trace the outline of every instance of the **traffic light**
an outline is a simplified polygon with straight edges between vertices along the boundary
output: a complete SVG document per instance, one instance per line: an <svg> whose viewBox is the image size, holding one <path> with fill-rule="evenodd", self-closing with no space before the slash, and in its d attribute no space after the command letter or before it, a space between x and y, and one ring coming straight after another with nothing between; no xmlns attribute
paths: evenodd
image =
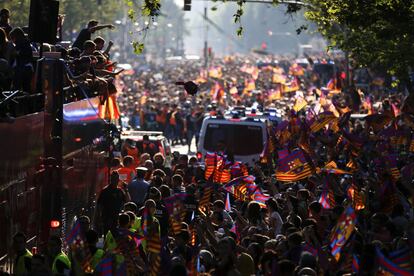
<svg viewBox="0 0 414 276"><path fill-rule="evenodd" d="M191 0L184 0L184 5L183 10L186 11L190 11L191 9Z"/></svg>

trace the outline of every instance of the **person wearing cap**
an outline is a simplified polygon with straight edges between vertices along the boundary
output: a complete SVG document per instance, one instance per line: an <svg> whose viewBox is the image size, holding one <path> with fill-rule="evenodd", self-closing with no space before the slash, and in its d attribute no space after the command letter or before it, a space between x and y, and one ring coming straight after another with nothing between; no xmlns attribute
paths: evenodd
<svg viewBox="0 0 414 276"><path fill-rule="evenodd" d="M141 207L147 197L147 194L150 186L148 182L144 179L148 170L146 167L137 167L136 170L136 176L131 182L128 186L128 190L131 197L131 201L135 203L138 207Z"/></svg>

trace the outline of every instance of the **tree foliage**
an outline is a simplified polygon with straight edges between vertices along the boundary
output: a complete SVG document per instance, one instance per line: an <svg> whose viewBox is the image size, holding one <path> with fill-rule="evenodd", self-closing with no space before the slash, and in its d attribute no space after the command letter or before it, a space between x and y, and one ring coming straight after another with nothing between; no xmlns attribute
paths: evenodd
<svg viewBox="0 0 414 276"><path fill-rule="evenodd" d="M304 0L306 6L301 6L306 10L305 15L307 19L317 24L319 32L327 38L331 46L349 52L356 64L362 66L380 66L386 69L390 73L396 75L401 81L409 82L408 74L414 65L414 1L405 0Z"/></svg>
<svg viewBox="0 0 414 276"><path fill-rule="evenodd" d="M92 19L96 19L102 23L113 23L114 19L118 16L121 10L120 7L123 3L119 1L109 0L100 0L101 4L99 6L97 0L60 0L60 13L65 15L64 29L70 32L79 30L86 25L87 22ZM7 8L11 11L11 24L14 26L27 26L29 21L30 0L11 0L7 1L2 1L2 7Z"/></svg>

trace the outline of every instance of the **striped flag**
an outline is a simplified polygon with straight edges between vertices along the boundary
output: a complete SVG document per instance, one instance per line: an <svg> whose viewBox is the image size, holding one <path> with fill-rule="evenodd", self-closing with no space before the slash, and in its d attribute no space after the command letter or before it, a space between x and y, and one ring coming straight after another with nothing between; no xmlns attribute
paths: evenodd
<svg viewBox="0 0 414 276"><path fill-rule="evenodd" d="M95 275L104 276L112 276L113 274L113 261L111 256L106 256L108 257L103 258L97 266L96 269Z"/></svg>
<svg viewBox="0 0 414 276"><path fill-rule="evenodd" d="M321 203L321 204L324 209L330 209L334 207L335 207L336 204L334 194L332 189L330 189L328 181L326 177L323 181L324 181L323 190L320 198L318 202Z"/></svg>
<svg viewBox="0 0 414 276"><path fill-rule="evenodd" d="M175 235L179 234L182 228L182 224L181 221L179 221L172 216L170 216L169 219L171 227L171 229L174 235Z"/></svg>
<svg viewBox="0 0 414 276"><path fill-rule="evenodd" d="M381 268L390 273L393 275L400 276L412 276L414 275L414 271L407 270L403 268L402 268L393 262L389 259L385 257L378 247L376 249L376 259L380 267Z"/></svg>
<svg viewBox="0 0 414 276"><path fill-rule="evenodd" d="M277 180L285 182L291 182L301 180L306 178L312 175L312 169L310 165L306 159L303 153L300 149L295 149L297 150L292 151L289 155L283 158L278 160L278 167L276 171L276 176Z"/></svg>
<svg viewBox="0 0 414 276"><path fill-rule="evenodd" d="M315 256L318 256L319 252L319 250L309 243L307 242L305 242L302 247L302 251L305 251L310 253Z"/></svg>
<svg viewBox="0 0 414 276"><path fill-rule="evenodd" d="M83 243L84 240L83 235L81 232L81 229L79 220L76 220L71 230L67 236L66 237L66 243L69 245L71 245L75 243L78 244Z"/></svg>
<svg viewBox="0 0 414 276"><path fill-rule="evenodd" d="M331 112L325 112L321 114L320 114L318 118L311 124L310 128L311 132L315 133L316 132L323 128L326 125L337 119L337 117Z"/></svg>
<svg viewBox="0 0 414 276"><path fill-rule="evenodd" d="M233 196L238 200L243 201L245 201L247 198L247 189L246 184L241 184L243 185L234 186Z"/></svg>
<svg viewBox="0 0 414 276"><path fill-rule="evenodd" d="M100 118L104 119L115 120L119 119L120 115L120 114L115 95L110 95L110 96L103 100L103 104L99 105L98 111L99 115Z"/></svg>
<svg viewBox="0 0 414 276"><path fill-rule="evenodd" d="M386 162L390 171L391 174L394 182L395 182L401 177L400 172L397 166L397 156L392 154L391 154L386 157Z"/></svg>
<svg viewBox="0 0 414 276"><path fill-rule="evenodd" d="M203 190L203 194L200 200L199 204L199 208L202 208L206 206L210 203L210 200L213 193L213 186L211 185L207 185Z"/></svg>
<svg viewBox="0 0 414 276"><path fill-rule="evenodd" d="M296 100L294 105L293 108L294 111L297 112L306 107L308 103L307 102L303 97L298 97Z"/></svg>
<svg viewBox="0 0 414 276"><path fill-rule="evenodd" d="M299 81L297 77L294 77L291 81L284 84L283 85L283 91L284 93L289 92L294 92L300 89Z"/></svg>
<svg viewBox="0 0 414 276"><path fill-rule="evenodd" d="M412 267L413 263L411 257L411 249L407 246L403 247L394 251L389 254L389 259L394 263L400 267L404 269L410 270Z"/></svg>
<svg viewBox="0 0 414 276"><path fill-rule="evenodd" d="M205 165L205 179L208 180L212 180L213 176L214 171L215 172L218 160L217 159L219 158L217 154L218 153L208 152L207 152L205 156L205 161L204 159Z"/></svg>
<svg viewBox="0 0 414 276"><path fill-rule="evenodd" d="M390 181L385 180L382 184L379 194L383 213L384 212L387 213L393 212L392 211L395 205L399 203L399 199L395 185L395 184Z"/></svg>
<svg viewBox="0 0 414 276"><path fill-rule="evenodd" d="M205 158L205 179L209 181L212 181L216 183L227 183L231 178L231 164L228 163L225 157L220 154L216 153L207 152Z"/></svg>
<svg viewBox="0 0 414 276"><path fill-rule="evenodd" d="M349 187L347 191L347 194L348 196L351 200L353 207L356 211L361 210L365 208L364 199L364 197L358 189L358 187L354 184L356 183L352 183Z"/></svg>
<svg viewBox="0 0 414 276"><path fill-rule="evenodd" d="M358 169L358 165L357 164L354 160L353 158L350 158L346 165L346 169L347 167L350 171L354 171Z"/></svg>
<svg viewBox="0 0 414 276"><path fill-rule="evenodd" d="M352 272L356 274L357 275L358 275L360 267L360 261L356 254L353 254L352 257Z"/></svg>
<svg viewBox="0 0 414 276"><path fill-rule="evenodd" d="M149 220L152 220L151 216L150 216L147 208L144 208L142 215L141 222L141 228L145 237L146 235L147 237L148 231Z"/></svg>
<svg viewBox="0 0 414 276"><path fill-rule="evenodd" d="M225 204L225 210L229 212L231 212L231 207L229 193L227 193Z"/></svg>
<svg viewBox="0 0 414 276"><path fill-rule="evenodd" d="M337 225L333 229L331 233L330 242L331 253L334 258L338 261L340 257L341 251L344 246L351 235L355 227L356 219L356 215L354 210L352 206L348 206L344 211L338 220Z"/></svg>
<svg viewBox="0 0 414 276"><path fill-rule="evenodd" d="M71 230L65 239L66 243L71 249L72 250L79 250L82 255L82 259L81 266L84 272L87 273L92 273L93 269L91 265L91 261L92 257L90 250L85 241L85 238L82 232L81 233L81 228L79 220L76 220Z"/></svg>

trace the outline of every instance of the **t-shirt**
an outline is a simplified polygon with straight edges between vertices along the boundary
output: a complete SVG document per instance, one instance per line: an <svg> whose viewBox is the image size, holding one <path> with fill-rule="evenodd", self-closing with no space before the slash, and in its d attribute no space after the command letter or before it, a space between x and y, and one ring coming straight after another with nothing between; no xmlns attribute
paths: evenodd
<svg viewBox="0 0 414 276"><path fill-rule="evenodd" d="M160 224L160 233L161 237L167 236L168 234L168 230L169 216L167 212L167 210L163 204L159 202L157 202L156 205L156 210L154 215L158 220Z"/></svg>
<svg viewBox="0 0 414 276"><path fill-rule="evenodd" d="M117 216L120 212L125 202L125 196L124 192L120 189L118 188L114 188L107 186L102 191L98 199L98 203L102 208L102 212L103 216L108 217L117 217Z"/></svg>
<svg viewBox="0 0 414 276"><path fill-rule="evenodd" d="M83 51L83 45L87 40L91 40L91 33L88 28L85 28L81 30L78 36L72 46L72 48L76 47Z"/></svg>
<svg viewBox="0 0 414 276"><path fill-rule="evenodd" d="M271 215L271 220L275 222L275 237L280 234L281 234L282 227L283 225L283 221L279 213L277 212L273 212Z"/></svg>

